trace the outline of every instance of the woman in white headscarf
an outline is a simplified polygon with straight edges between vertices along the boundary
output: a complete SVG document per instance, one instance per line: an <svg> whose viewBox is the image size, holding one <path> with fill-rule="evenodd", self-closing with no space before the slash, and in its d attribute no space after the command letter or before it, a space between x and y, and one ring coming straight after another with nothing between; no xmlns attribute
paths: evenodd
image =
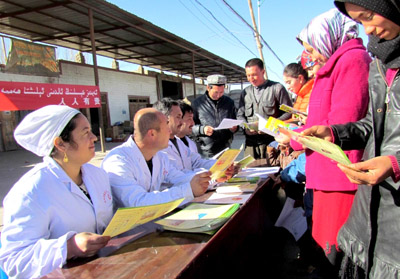
<svg viewBox="0 0 400 279"><path fill-rule="evenodd" d="M14 137L20 145L39 156L44 157L43 162L37 165L20 179L12 188L3 201L4 213L4 227L1 234L0 265L10 278L36 278L41 277L64 265L68 259L76 257L85 257L92 256L109 241L109 237L98 235L103 232L113 215L113 204L108 177L104 171L92 165L86 163L94 157L96 136L92 132L88 119L77 110L66 106L50 105L37 110L27 115L15 130Z"/></svg>
<svg viewBox="0 0 400 279"><path fill-rule="evenodd" d="M371 60L361 40L358 36L358 28L357 23L342 14L336 9L332 9L314 18L300 33L297 39L311 55L313 61L322 65L316 75L309 103L309 108L307 122L305 128L315 125L328 125L345 123L358 120L366 115L368 104L368 71ZM313 189L312 236L317 243L324 251L326 256L330 263L326 265L326 278L330 276L335 277L339 268L341 255L337 243L337 235L340 228L347 219L358 186L350 182L334 161L310 150L306 150L306 189ZM352 150L345 153L353 163L360 161L362 156L362 150ZM295 150L302 149L301 145L292 140L291 145Z"/></svg>

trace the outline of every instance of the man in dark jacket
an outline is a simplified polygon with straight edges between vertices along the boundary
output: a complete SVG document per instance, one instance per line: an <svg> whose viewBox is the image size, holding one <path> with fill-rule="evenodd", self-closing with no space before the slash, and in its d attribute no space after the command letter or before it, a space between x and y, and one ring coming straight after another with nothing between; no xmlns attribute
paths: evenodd
<svg viewBox="0 0 400 279"><path fill-rule="evenodd" d="M214 128L218 126L224 118L236 119L236 110L233 100L227 96L224 96L225 85L227 80L225 76L218 74L207 76L207 90L205 94L195 99L192 104L194 113L194 120L195 124L192 129L193 134L198 142L201 148L200 152L206 157L211 157L218 153L227 147L230 147L233 138L233 134L237 131L237 126L230 129L214 130Z"/></svg>
<svg viewBox="0 0 400 279"><path fill-rule="evenodd" d="M265 79L264 75L265 72L263 60L256 58L248 60L245 67L247 78L251 85L245 88L241 93L238 112L237 115L237 119L242 120L247 123L253 123L258 121L257 113L266 119L271 116L278 119L283 120L289 119L291 117L290 113L285 113L279 109L281 103L292 107L292 102L288 93L283 85L277 82ZM252 129L245 129L246 143L245 155L252 155L255 159L266 158L267 148L268 144L275 139L271 136Z"/></svg>

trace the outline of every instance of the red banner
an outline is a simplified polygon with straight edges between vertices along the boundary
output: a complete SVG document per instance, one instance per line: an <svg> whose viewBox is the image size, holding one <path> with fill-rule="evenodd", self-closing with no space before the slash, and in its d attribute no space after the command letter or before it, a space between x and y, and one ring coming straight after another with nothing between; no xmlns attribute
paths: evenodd
<svg viewBox="0 0 400 279"><path fill-rule="evenodd" d="M76 108L85 108L100 107L101 105L100 91L98 86L73 85L67 84L55 84L39 83L17 82L8 82L0 81L0 111L30 110L34 110L50 104L65 105Z"/></svg>

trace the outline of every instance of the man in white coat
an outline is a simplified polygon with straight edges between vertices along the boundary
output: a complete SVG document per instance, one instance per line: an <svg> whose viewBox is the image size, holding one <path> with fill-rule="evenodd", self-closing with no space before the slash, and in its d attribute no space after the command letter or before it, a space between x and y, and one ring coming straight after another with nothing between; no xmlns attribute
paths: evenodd
<svg viewBox="0 0 400 279"><path fill-rule="evenodd" d="M167 118L159 111L153 108L145 108L138 111L134 118L134 134L123 144L111 150L104 159L102 163L102 167L109 175L113 196L117 207L122 207L143 206L168 202L174 200L185 198L185 202L192 200L194 197L202 195L207 189L210 178L210 173L208 172L185 174L174 167L169 161L168 157L160 151L168 146L170 130L167 123Z"/></svg>
<svg viewBox="0 0 400 279"><path fill-rule="evenodd" d="M198 149L196 143L188 137L192 134L192 127L193 127L195 123L194 122L193 115L194 115L192 106L183 100L179 102L180 108L182 112L182 125L177 135L190 150L191 152L198 153Z"/></svg>
<svg viewBox="0 0 400 279"><path fill-rule="evenodd" d="M188 173L202 169L208 169L212 167L216 160L212 159L203 159L199 153L193 152L185 145L183 141L176 136L179 133L182 126L182 112L180 108L179 102L168 98L164 98L156 103L152 106L162 112L168 119L168 125L170 129L169 140L168 147L161 151L168 156L170 160L176 167L178 169L186 173Z"/></svg>

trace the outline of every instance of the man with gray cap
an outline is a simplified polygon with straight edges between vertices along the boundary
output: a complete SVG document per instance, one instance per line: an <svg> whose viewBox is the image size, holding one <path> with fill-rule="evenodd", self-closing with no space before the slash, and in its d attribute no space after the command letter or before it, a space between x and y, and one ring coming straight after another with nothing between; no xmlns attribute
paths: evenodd
<svg viewBox="0 0 400 279"><path fill-rule="evenodd" d="M236 119L236 109L233 100L229 97L224 95L224 90L227 79L224 75L214 74L207 77L207 90L205 94L195 99L192 104L194 115L194 120L195 124L192 129L193 133L200 146L200 152L206 157L211 157L218 153L227 147L230 147L233 138L233 134L237 131L237 126L230 129L214 130L214 127L217 127L224 118Z"/></svg>

